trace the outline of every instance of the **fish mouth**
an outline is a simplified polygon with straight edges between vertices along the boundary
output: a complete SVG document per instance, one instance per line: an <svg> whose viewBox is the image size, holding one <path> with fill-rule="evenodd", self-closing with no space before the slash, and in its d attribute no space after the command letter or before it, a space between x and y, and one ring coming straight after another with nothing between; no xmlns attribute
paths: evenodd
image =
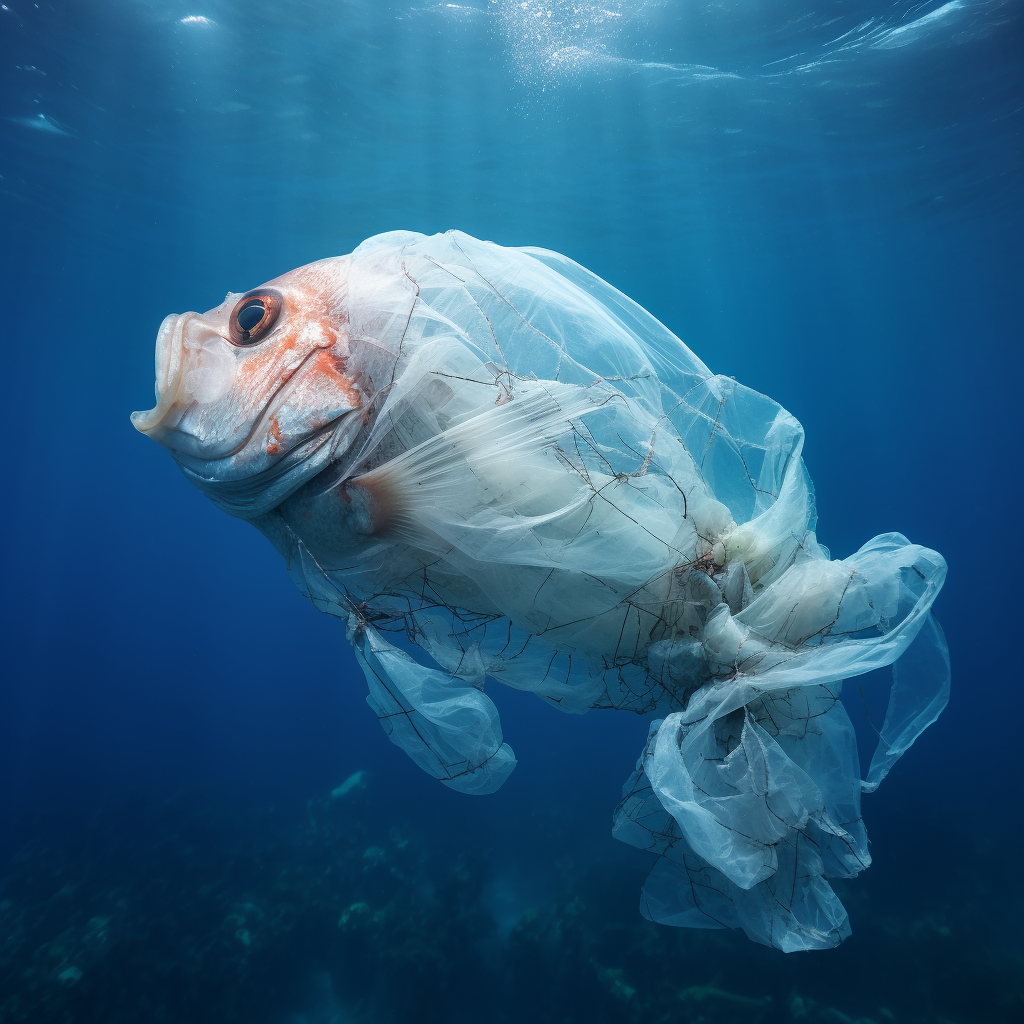
<svg viewBox="0 0 1024 1024"><path fill-rule="evenodd" d="M156 405L150 410L132 412L130 421L141 432L159 440L159 429L165 426L164 422L176 404L183 367L184 333L185 324L196 314L170 314L163 321L159 329L155 349L156 375Z"/></svg>

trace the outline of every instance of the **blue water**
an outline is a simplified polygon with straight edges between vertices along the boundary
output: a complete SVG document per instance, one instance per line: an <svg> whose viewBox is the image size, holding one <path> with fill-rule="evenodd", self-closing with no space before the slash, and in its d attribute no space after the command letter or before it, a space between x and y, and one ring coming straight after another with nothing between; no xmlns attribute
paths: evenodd
<svg viewBox="0 0 1024 1024"><path fill-rule="evenodd" d="M8 0L0 7L0 267L5 380L2 597L0 1021L396 1022L994 1022L1024 1020L1021 753L1021 520L1024 14L1020 0L822 0L432 2ZM855 934L837 951L786 956L728 932L679 932L642 921L635 906L648 857L611 840L609 816L642 745L647 723L622 713L563 716L524 693L494 694L520 766L498 795L468 799L436 785L389 743L364 702L365 686L339 624L308 606L261 535L213 507L127 419L151 403L154 332L166 313L213 307L224 297L394 227L432 232L452 227L508 245L540 245L568 254L633 297L678 333L711 367L773 397L804 423L822 541L843 557L873 535L894 529L945 554L951 572L935 609L949 636L954 688L949 708L864 805L875 865L841 891ZM359 770L361 785L332 800L331 791ZM863 688L868 717L880 713L870 679Z"/></svg>

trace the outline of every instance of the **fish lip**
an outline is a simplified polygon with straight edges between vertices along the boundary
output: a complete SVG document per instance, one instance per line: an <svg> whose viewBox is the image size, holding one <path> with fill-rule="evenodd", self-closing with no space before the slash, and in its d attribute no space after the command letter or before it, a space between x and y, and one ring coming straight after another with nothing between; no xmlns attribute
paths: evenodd
<svg viewBox="0 0 1024 1024"><path fill-rule="evenodd" d="M195 313L172 314L165 318L159 329L156 344L156 405L150 410L132 412L130 421L140 432L151 436L161 427L174 406L177 398L183 367L184 329L188 321L195 317Z"/></svg>

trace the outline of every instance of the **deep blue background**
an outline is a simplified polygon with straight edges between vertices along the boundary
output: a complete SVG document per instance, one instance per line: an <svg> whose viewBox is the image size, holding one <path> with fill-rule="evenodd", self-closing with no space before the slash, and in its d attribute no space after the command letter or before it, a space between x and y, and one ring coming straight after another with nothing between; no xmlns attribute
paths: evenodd
<svg viewBox="0 0 1024 1024"><path fill-rule="evenodd" d="M879 31L908 24L942 5L876 2L604 4L622 17L580 27L557 2L541 41L524 31L517 5L311 2L7 2L0 12L0 342L3 354L3 686L0 707L0 793L5 855L31 835L31 811L58 821L130 793L153 806L175 792L222 809L270 805L287 818L359 768L372 771L368 814L413 824L443 847L485 842L517 867L529 892L553 885L542 845L528 838L535 811L584 859L611 846L608 817L642 744L646 723L618 714L565 717L523 694L498 694L506 734L521 763L501 794L478 800L453 795L424 776L386 740L363 700L365 687L338 622L316 614L293 589L271 547L251 528L224 515L185 482L164 452L130 428L128 413L151 405L154 332L167 312L211 308L224 297L388 229L461 230L505 244L541 245L569 254L648 307L714 368L772 396L804 423L822 541L843 557L876 533L897 530L944 553L951 571L936 608L949 640L954 672L950 707L864 807L876 861L864 884L896 893L910 914L982 875L994 920L1020 911L1022 675L1017 654L1021 627L1022 321L1022 8L1020 2L955 4L919 30L838 51L825 44L874 16Z"/></svg>

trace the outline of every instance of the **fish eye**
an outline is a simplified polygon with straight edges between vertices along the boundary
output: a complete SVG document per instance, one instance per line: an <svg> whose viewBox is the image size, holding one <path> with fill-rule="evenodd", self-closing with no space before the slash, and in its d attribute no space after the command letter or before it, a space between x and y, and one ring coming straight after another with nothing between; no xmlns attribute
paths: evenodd
<svg viewBox="0 0 1024 1024"><path fill-rule="evenodd" d="M229 328L230 339L234 345L245 346L253 345L264 339L273 327L279 315L281 307L281 296L275 291L268 289L243 296L236 305L230 317Z"/></svg>

